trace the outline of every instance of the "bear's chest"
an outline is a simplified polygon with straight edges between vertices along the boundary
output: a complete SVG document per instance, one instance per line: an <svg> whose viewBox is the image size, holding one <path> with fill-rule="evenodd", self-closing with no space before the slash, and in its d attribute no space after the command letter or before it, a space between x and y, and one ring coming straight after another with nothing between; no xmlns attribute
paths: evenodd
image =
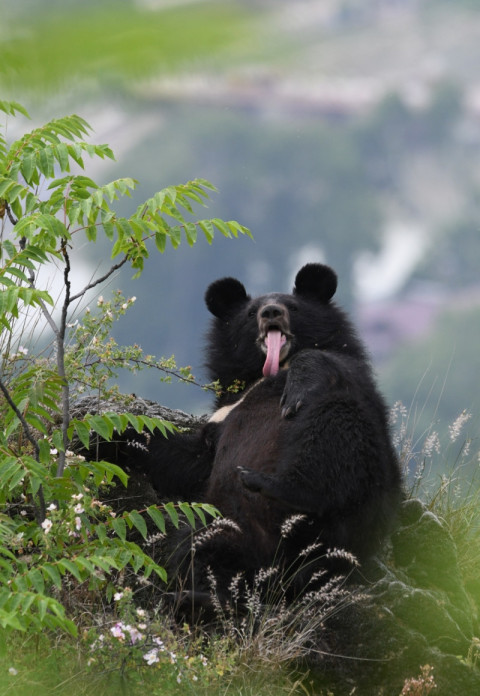
<svg viewBox="0 0 480 696"><path fill-rule="evenodd" d="M261 380L233 407L227 407L216 414L224 416L220 424L220 433L217 443L216 454L211 473L208 494L208 499L212 502L219 500L224 501L235 496L238 500L238 491L243 488L238 478L238 467L245 467L266 473L274 473L277 469L281 447L282 433L285 426L285 420L281 415L280 401L284 386L284 377ZM220 417L216 420L214 415L213 421L220 422ZM248 497L249 493L245 490L244 494Z"/></svg>

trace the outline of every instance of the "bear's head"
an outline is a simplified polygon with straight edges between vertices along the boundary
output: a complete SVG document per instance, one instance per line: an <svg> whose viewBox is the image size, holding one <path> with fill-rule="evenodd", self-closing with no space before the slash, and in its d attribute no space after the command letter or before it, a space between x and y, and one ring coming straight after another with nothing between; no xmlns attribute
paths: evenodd
<svg viewBox="0 0 480 696"><path fill-rule="evenodd" d="M362 355L362 349L349 322L342 311L331 300L337 288L337 274L327 265L312 263L302 267L297 274L292 294L272 293L253 299L248 295L243 284L235 278L228 277L217 280L208 287L205 296L206 305L214 317L208 339L207 354L207 364L212 379L219 379L222 386L227 387L237 380L244 381L248 386L262 376L274 376L287 361L300 350L311 349L339 351Z"/></svg>

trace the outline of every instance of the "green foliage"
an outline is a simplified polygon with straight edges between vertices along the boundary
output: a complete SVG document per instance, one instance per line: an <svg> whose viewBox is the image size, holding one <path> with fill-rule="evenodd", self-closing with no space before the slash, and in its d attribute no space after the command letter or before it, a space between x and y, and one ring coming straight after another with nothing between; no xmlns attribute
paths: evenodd
<svg viewBox="0 0 480 696"><path fill-rule="evenodd" d="M252 29L248 11L238 3L206 2L176 7L176 3L168 3L167 7L147 8L131 1L109 0L73 2L33 0L27 3L10 3L13 7L3 12L2 21L0 82L18 89L40 92L53 89L64 89L65 84L82 86L84 80L90 87L92 82L120 86L131 80L143 79L164 69L171 70L193 60L205 61L220 55L225 56L229 47L239 41L245 44Z"/></svg>
<svg viewBox="0 0 480 696"><path fill-rule="evenodd" d="M112 324L135 302L117 293L111 302L98 298L99 315L86 311L83 322L73 318L72 306L89 290L101 285L119 267L128 262L139 276L152 250L163 252L169 239L175 249L184 237L189 245L195 244L200 229L210 244L216 230L227 238L250 233L238 223L216 219L192 221L194 203L204 205L213 186L202 179L164 189L145 201L129 218L118 215L112 205L136 186L134 179L123 178L101 186L83 174L71 172L85 169L85 157L114 157L108 145L93 145L83 140L91 128L81 117L72 116L50 121L10 144L0 135L0 217L2 224L0 255L0 349L0 625L4 630L34 631L59 628L75 635L77 629L66 610L66 600L78 591L112 599L115 577L127 571L142 576L145 583L154 576L165 582L166 572L132 540L131 531L146 539L150 528L166 533L166 519L178 527L180 514L193 526L219 514L211 505L171 503L118 513L101 501L102 491L116 483L126 486L128 477L118 466L104 461L89 461L72 451L76 441L88 451L92 435L108 441L128 428L168 434L175 430L169 422L148 416L111 412L70 418L70 398L85 391L107 398L112 392L107 385L118 366L162 366L136 346L121 348L109 337ZM95 242L100 234L108 240L115 262L105 274L73 293L72 274L78 243ZM20 344L26 316L42 317L51 333L51 350L32 355ZM63 272L63 289L57 308L48 290L38 286L38 270L53 261ZM10 117L27 112L18 103L0 102L0 110ZM183 379L192 380L188 370L179 372Z"/></svg>

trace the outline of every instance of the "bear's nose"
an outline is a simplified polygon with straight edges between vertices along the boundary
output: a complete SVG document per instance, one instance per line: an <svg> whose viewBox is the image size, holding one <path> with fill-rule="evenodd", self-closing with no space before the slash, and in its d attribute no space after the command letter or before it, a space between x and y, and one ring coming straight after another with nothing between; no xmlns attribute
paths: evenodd
<svg viewBox="0 0 480 696"><path fill-rule="evenodd" d="M260 317L263 319L270 320L275 319L281 317L285 313L284 309L281 305L275 304L269 304L261 309L260 313Z"/></svg>

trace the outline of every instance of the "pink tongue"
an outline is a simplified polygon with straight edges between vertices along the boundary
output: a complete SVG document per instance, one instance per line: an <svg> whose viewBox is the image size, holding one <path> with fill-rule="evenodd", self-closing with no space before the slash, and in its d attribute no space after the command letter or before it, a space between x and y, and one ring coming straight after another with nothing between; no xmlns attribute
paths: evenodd
<svg viewBox="0 0 480 696"><path fill-rule="evenodd" d="M279 369L279 363L281 347L283 346L286 341L286 337L278 330L272 330L268 332L265 342L267 349L267 354L263 369L263 376L275 376Z"/></svg>

